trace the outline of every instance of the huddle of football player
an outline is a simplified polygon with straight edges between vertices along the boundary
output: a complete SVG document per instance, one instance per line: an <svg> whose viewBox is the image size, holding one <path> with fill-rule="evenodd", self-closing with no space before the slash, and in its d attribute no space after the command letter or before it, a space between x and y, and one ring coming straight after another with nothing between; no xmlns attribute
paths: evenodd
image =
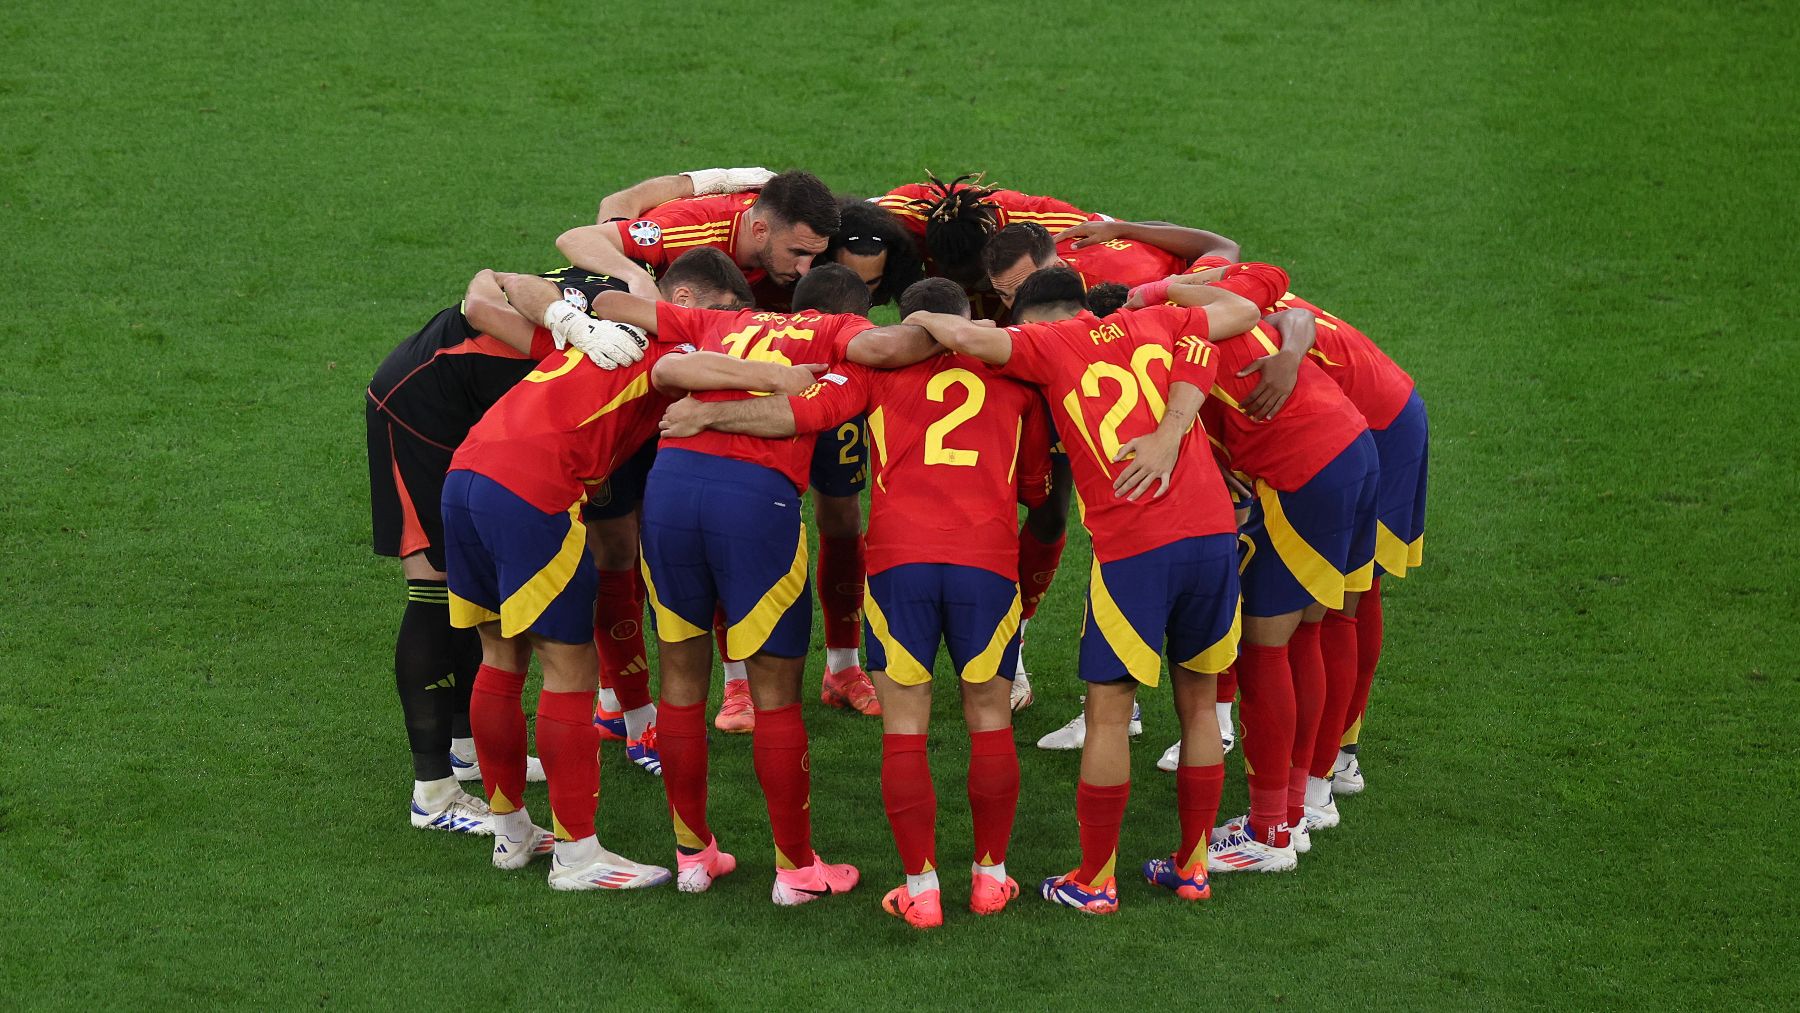
<svg viewBox="0 0 1800 1013"><path fill-rule="evenodd" d="M836 194L811 173L747 168L697 170L647 180L602 199L596 221L556 238L570 266L543 275L480 271L463 297L390 353L369 387L367 413L375 552L400 558L408 593L396 640L395 677L413 763L412 826L491 837L493 865L516 870L545 855L555 890L676 886L699 894L737 867L708 819L708 714L715 646L725 677L713 730L748 734L775 847L772 901L793 906L854 889L861 873L815 850L804 694L816 587L825 629L820 701L881 720L880 788L904 880L881 898L884 910L920 929L943 925L928 734L939 647L954 673L969 738L967 792L973 826L968 909L994 915L1020 892L1006 861L1021 785L1012 714L1034 703L1025 636L1061 562L1072 497L1093 549L1075 672L1084 685L1082 712L1037 745L1079 752L1077 865L1040 883L1043 899L1094 915L1118 910L1117 849L1130 789L1129 740L1142 732L1138 689L1169 680L1181 733L1156 764L1177 779L1173 849L1141 863L1144 880L1188 902L1209 898L1215 873L1293 871L1318 832L1339 825L1337 798L1364 789L1357 742L1383 639L1381 583L1421 564L1428 439L1426 409L1409 376L1357 328L1293 294L1281 266L1241 259L1239 244L1201 228L1117 219L968 177L903 185L870 200ZM614 854L598 840L599 748L609 738L665 786L675 852L673 869ZM1241 724L1250 805L1241 817L1219 819L1225 765ZM531 757L522 695L533 656L543 672ZM548 830L524 809L524 785L548 781ZM809 491L818 531L816 573L801 507ZM892 301L901 322L877 327L869 309ZM657 642L654 699L644 617Z"/></svg>

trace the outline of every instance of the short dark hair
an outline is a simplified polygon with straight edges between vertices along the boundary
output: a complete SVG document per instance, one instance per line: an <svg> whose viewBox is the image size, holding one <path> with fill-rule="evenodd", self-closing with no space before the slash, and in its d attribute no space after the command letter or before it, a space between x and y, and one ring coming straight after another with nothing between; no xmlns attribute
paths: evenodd
<svg viewBox="0 0 1800 1013"><path fill-rule="evenodd" d="M927 171L929 195L913 201L913 207L926 217L926 246L943 274L959 280L972 277L980 271L982 249L999 226L996 209L984 200L995 193L995 189L981 185L984 173L964 174L946 183Z"/></svg>
<svg viewBox="0 0 1800 1013"><path fill-rule="evenodd" d="M923 276L923 267L914 241L892 213L881 207L857 197L841 196L839 202L841 224L839 233L831 239L824 254L816 260L820 263L832 262L839 250L847 250L854 254L866 256L886 252L886 258L881 279L873 291L870 303L877 305L893 301L904 290Z"/></svg>
<svg viewBox="0 0 1800 1013"><path fill-rule="evenodd" d="M1035 223L1015 223L1002 228L989 239L982 255L983 269L990 278L1014 265L1022 257L1029 257L1033 265L1039 265L1053 258L1055 254L1055 241L1047 229Z"/></svg>
<svg viewBox="0 0 1800 1013"><path fill-rule="evenodd" d="M771 224L789 226L804 224L820 235L829 237L837 234L841 225L838 203L828 187L814 175L800 170L788 170L773 176L763 186L752 208L761 208L770 216Z"/></svg>
<svg viewBox="0 0 1800 1013"><path fill-rule="evenodd" d="M1097 316L1107 316L1119 310L1129 298L1130 290L1123 284L1108 282L1091 287L1087 293L1087 300L1090 311Z"/></svg>
<svg viewBox="0 0 1800 1013"><path fill-rule="evenodd" d="M962 287L946 278L934 277L921 280L909 286L900 296L898 308L902 318L918 311L938 312L966 316L970 313L970 302Z"/></svg>
<svg viewBox="0 0 1800 1013"><path fill-rule="evenodd" d="M795 311L810 309L826 313L843 313L866 315L870 306L869 290L861 278L850 268L835 263L821 265L813 268L800 278L793 291L792 304Z"/></svg>
<svg viewBox="0 0 1800 1013"><path fill-rule="evenodd" d="M1060 266L1037 270L1022 283L1014 296L1012 311L1015 319L1020 319L1029 311L1037 307L1070 305L1082 309L1088 308L1087 295L1079 275L1072 269Z"/></svg>
<svg viewBox="0 0 1800 1013"><path fill-rule="evenodd" d="M659 291L667 298L677 286L686 286L711 296L729 297L728 301L738 307L750 306L754 300L750 287L743 272L728 255L717 249L709 247L697 247L683 254L665 269L657 280Z"/></svg>

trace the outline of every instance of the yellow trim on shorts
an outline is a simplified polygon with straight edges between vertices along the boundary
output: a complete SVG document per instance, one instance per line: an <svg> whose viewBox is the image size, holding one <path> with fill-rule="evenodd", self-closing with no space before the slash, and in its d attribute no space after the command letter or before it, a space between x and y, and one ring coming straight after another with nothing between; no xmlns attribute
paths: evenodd
<svg viewBox="0 0 1800 1013"><path fill-rule="evenodd" d="M1015 594L1007 613L998 624L988 645L958 673L962 681L973 684L985 684L995 677L1004 654L1019 626L1022 613L1022 601L1015 585Z"/></svg>
<svg viewBox="0 0 1800 1013"><path fill-rule="evenodd" d="M707 635L708 629L695 625L661 603L647 559L640 552L640 568L647 594L657 625L656 635L659 640L670 643L679 643Z"/></svg>
<svg viewBox="0 0 1800 1013"><path fill-rule="evenodd" d="M1342 609L1346 576L1313 548L1289 522L1281 505L1279 492L1259 478L1255 490L1264 513L1264 524L1268 537L1278 556L1292 575L1315 600L1331 609Z"/></svg>
<svg viewBox="0 0 1800 1013"><path fill-rule="evenodd" d="M790 569L769 589L743 619L726 629L726 651L731 658L746 659L760 651L777 623L796 602L805 588L809 562L805 524L798 525L797 545Z"/></svg>
<svg viewBox="0 0 1800 1013"><path fill-rule="evenodd" d="M923 685L931 681L932 673L929 666L920 663L900 641L892 635L890 626L873 590L865 585L865 616L874 635L881 643L887 655L887 675L894 682L903 686Z"/></svg>
<svg viewBox="0 0 1800 1013"><path fill-rule="evenodd" d="M540 570L502 602L500 611L501 635L509 639L524 634L566 587L587 550L585 526L580 517L580 508L584 497L575 502L567 511L570 526L558 551Z"/></svg>
<svg viewBox="0 0 1800 1013"><path fill-rule="evenodd" d="M1100 561L1096 557L1092 562L1089 593L1091 610L1101 634L1117 657L1124 662L1130 675L1139 683L1153 687L1159 684L1161 661L1159 652L1146 643L1124 615L1105 585Z"/></svg>
<svg viewBox="0 0 1800 1013"><path fill-rule="evenodd" d="M1241 632L1241 595L1238 603L1234 608L1233 620L1229 631L1212 645L1206 648L1187 661L1180 666L1196 673L1217 675L1230 667L1238 655Z"/></svg>
<svg viewBox="0 0 1800 1013"><path fill-rule="evenodd" d="M1366 592L1372 589L1374 576L1374 561L1372 558L1361 566L1345 575L1345 593L1359 593Z"/></svg>
<svg viewBox="0 0 1800 1013"><path fill-rule="evenodd" d="M1404 542L1383 523L1378 520L1376 534L1375 560L1388 575L1404 578L1408 569L1421 565L1423 534L1410 543Z"/></svg>
<svg viewBox="0 0 1800 1013"><path fill-rule="evenodd" d="M456 628L474 628L484 623L500 620L500 614L452 593L448 595L450 625Z"/></svg>

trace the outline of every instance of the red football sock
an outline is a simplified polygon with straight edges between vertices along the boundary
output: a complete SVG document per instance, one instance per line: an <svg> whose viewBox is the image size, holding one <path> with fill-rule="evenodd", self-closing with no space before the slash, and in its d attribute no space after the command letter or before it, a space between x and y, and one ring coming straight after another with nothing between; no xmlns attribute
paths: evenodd
<svg viewBox="0 0 1800 1013"><path fill-rule="evenodd" d="M1075 879L1089 890L1100 888L1107 879L1114 877L1120 831L1130 791L1130 781L1116 785L1096 786L1078 780L1076 805L1082 858Z"/></svg>
<svg viewBox="0 0 1800 1013"><path fill-rule="evenodd" d="M1287 846L1287 804L1288 778L1295 725L1295 706L1288 648L1243 643L1237 663L1241 695L1241 720L1244 730L1244 752L1249 784L1251 831L1258 840L1281 847Z"/></svg>
<svg viewBox="0 0 1800 1013"><path fill-rule="evenodd" d="M805 868L813 863L809 806L810 788L808 742L800 703L768 710L756 708L756 723L753 735L753 765L764 794L775 846L777 869Z"/></svg>
<svg viewBox="0 0 1800 1013"><path fill-rule="evenodd" d="M881 770L881 790L884 806L906 875L921 875L935 869L935 834L936 800L926 752L926 734L884 734Z"/></svg>
<svg viewBox="0 0 1800 1013"><path fill-rule="evenodd" d="M1348 751L1354 752L1357 739L1350 734L1353 726L1359 731L1365 713L1373 678L1381 657L1384 629L1380 581L1376 579L1370 591L1363 594L1358 605L1357 624L1357 649L1358 661L1356 690L1351 700L1345 724L1345 734L1349 739Z"/></svg>
<svg viewBox="0 0 1800 1013"><path fill-rule="evenodd" d="M1020 791L1020 766L1012 728L970 732L971 751L967 781L967 792L972 814L975 861L982 865L993 865L1005 862Z"/></svg>
<svg viewBox="0 0 1800 1013"><path fill-rule="evenodd" d="M1223 790L1224 766L1223 762L1204 766L1182 766L1177 769L1177 803L1180 831L1180 844L1173 856L1181 869L1187 869L1205 855L1211 831L1215 827Z"/></svg>
<svg viewBox="0 0 1800 1013"><path fill-rule="evenodd" d="M592 721L596 695L591 692L553 692L546 690L540 693L537 712L536 735L539 754L544 766L555 835L558 840L573 841L594 836L600 777L598 754L600 733Z"/></svg>
<svg viewBox="0 0 1800 1013"><path fill-rule="evenodd" d="M1326 688L1326 677L1320 639L1322 623L1301 622L1291 638L1288 647L1296 704L1295 732L1290 757L1288 819L1290 826L1298 826L1302 815L1307 771L1310 765L1313 744L1317 736L1323 711Z"/></svg>
<svg viewBox="0 0 1800 1013"><path fill-rule="evenodd" d="M1039 541L1029 528L1021 528L1018 538L1021 609L1022 620L1032 618L1052 583L1066 543L1066 536L1057 538L1052 544Z"/></svg>
<svg viewBox="0 0 1800 1013"><path fill-rule="evenodd" d="M662 766L662 776L678 848L691 854L704 849L714 839L707 820L708 773L708 744L704 702L680 706L661 701L658 706L657 742Z"/></svg>
<svg viewBox="0 0 1800 1013"><path fill-rule="evenodd" d="M483 664L478 668L470 703L470 724L482 773L483 789L494 812L503 814L515 811L523 806L526 777L527 733L521 698L526 676Z"/></svg>
<svg viewBox="0 0 1800 1013"><path fill-rule="evenodd" d="M643 609L636 596L638 578L636 570L603 571L599 572L599 583L595 614L596 643L600 660L600 685L614 691L622 710L632 710L650 703L648 688L649 674L643 630Z"/></svg>
<svg viewBox="0 0 1800 1013"><path fill-rule="evenodd" d="M862 614L865 576L864 543L861 535L820 539L816 581L824 627L825 644L827 648L856 648L861 644Z"/></svg>
<svg viewBox="0 0 1800 1013"><path fill-rule="evenodd" d="M1238 693L1238 678L1235 664L1218 676L1216 702L1228 704L1236 701Z"/></svg>
<svg viewBox="0 0 1800 1013"><path fill-rule="evenodd" d="M1314 742L1308 772L1311 777L1324 778L1328 776L1335 762L1340 739L1347 724L1346 715L1356 688L1358 653L1358 619L1336 612L1329 612L1322 623L1321 645L1325 666L1326 683L1323 711Z"/></svg>

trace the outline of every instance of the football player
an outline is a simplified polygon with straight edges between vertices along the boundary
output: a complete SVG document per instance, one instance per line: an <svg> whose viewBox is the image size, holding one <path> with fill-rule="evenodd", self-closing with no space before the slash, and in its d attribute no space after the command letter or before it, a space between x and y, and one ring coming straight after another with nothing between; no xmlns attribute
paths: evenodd
<svg viewBox="0 0 1800 1013"><path fill-rule="evenodd" d="M1235 521L1230 500L1195 418L1218 363L1210 338L1238 334L1257 322L1257 307L1241 297L1218 290L1193 300L1197 308L1160 307L1098 319L1086 310L1083 282L1070 269L1053 268L1033 274L1015 293L1016 324L1005 329L980 326L943 314L911 316L947 346L1041 389L1064 437L1095 553L1081 647L1080 675L1088 684L1085 737L1076 807L1081 830L1081 862L1073 871L1042 882L1045 899L1095 915L1118 910L1115 870L1120 826L1130 789L1128 735L1138 685L1156 686L1166 650L1186 746L1178 779L1179 844L1171 856L1144 863L1145 878L1191 901L1209 897L1207 839L1223 785L1223 760L1213 706L1216 674L1232 663L1239 635Z"/></svg>

